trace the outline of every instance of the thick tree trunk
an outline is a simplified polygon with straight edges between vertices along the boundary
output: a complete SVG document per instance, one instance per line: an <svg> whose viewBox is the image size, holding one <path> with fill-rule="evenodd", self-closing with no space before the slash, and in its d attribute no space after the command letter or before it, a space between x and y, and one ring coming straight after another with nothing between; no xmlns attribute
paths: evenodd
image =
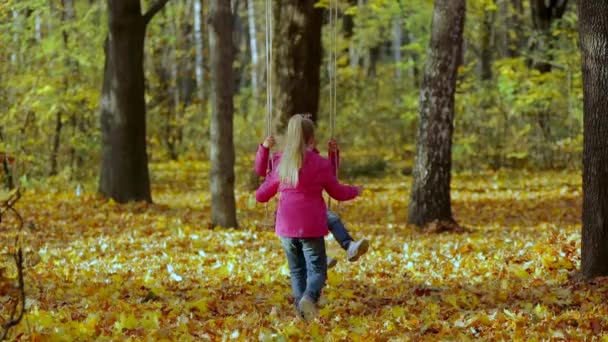
<svg viewBox="0 0 608 342"><path fill-rule="evenodd" d="M454 111L454 97L456 85L457 69L459 65L463 41L463 29L465 17L465 0L436 0L433 17L431 38L420 96L419 105L420 119L419 123L416 161L413 172L413 184L410 197L408 216L408 223L423 226L435 220L453 222L450 198L451 149L452 143Z"/></svg>
<svg viewBox="0 0 608 342"><path fill-rule="evenodd" d="M598 276L608 276L608 142L605 138L608 134L608 117L606 111L608 107L608 37L608 3L604 0L578 0L580 43L582 55L583 88L584 100L584 138L583 161L583 198L581 272L585 278L592 278Z"/></svg>
<svg viewBox="0 0 608 342"><path fill-rule="evenodd" d="M321 36L323 10L314 6L317 0L274 0L273 5L274 35L273 50L273 89L275 97L273 110L275 115L274 132L283 132L289 119L293 114L307 112L312 114L312 119L316 121L318 113L320 90L320 71L322 51Z"/></svg>
<svg viewBox="0 0 608 342"><path fill-rule="evenodd" d="M213 85L213 106L210 131L211 139L210 149L211 169L210 179L211 201L211 221L214 226L229 227L237 227L236 210L234 191L235 176L234 169L235 155L233 137L233 119L234 109L233 98L234 90L233 63L235 56L232 33L233 25L233 16L231 10L230 2L225 0L211 0L210 5L210 32L211 66Z"/></svg>
<svg viewBox="0 0 608 342"><path fill-rule="evenodd" d="M104 77L101 100L102 160L99 187L100 194L121 203L141 200L151 202L150 186L146 145L146 109L144 95L144 73L143 69L144 41L147 23L165 4L168 0L160 0L152 5L146 14L142 16L139 0L108 0L108 35L105 42L105 54Z"/></svg>

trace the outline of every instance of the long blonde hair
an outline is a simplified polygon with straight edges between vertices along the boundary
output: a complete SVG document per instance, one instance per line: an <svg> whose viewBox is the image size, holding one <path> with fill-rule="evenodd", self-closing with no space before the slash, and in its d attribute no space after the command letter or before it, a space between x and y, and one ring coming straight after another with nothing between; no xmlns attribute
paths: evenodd
<svg viewBox="0 0 608 342"><path fill-rule="evenodd" d="M285 144L278 168L278 172L281 183L293 186L297 186L299 179L299 171L303 162L307 144L314 135L314 123L310 118L310 114L295 114L290 119L288 123L287 132L285 139Z"/></svg>

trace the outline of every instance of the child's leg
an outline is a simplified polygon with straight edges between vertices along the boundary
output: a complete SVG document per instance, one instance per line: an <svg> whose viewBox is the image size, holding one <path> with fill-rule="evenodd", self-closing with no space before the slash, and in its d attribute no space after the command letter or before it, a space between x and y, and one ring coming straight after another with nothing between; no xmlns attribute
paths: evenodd
<svg viewBox="0 0 608 342"><path fill-rule="evenodd" d="M349 261L354 261L358 260L360 256L366 253L369 247L369 242L366 238L355 242L345 227L338 215L328 210L327 212L328 228L341 246L347 253L347 257Z"/></svg>
<svg viewBox="0 0 608 342"><path fill-rule="evenodd" d="M306 289L307 270L302 248L302 242L295 238L280 237L282 245L288 261L291 277L290 276L291 281L292 291L294 297L296 308Z"/></svg>
<svg viewBox="0 0 608 342"><path fill-rule="evenodd" d="M303 297L307 297L311 299L316 303L320 298L322 289L325 285L327 277L327 266L325 245L323 236L319 238L301 239L302 245L302 249L306 265L307 274L306 281L306 289L304 292Z"/></svg>
<svg viewBox="0 0 608 342"><path fill-rule="evenodd" d="M353 240L349 233L346 229L343 223L338 215L331 211L327 209L327 220L328 228L336 240L344 250L348 249L349 245Z"/></svg>

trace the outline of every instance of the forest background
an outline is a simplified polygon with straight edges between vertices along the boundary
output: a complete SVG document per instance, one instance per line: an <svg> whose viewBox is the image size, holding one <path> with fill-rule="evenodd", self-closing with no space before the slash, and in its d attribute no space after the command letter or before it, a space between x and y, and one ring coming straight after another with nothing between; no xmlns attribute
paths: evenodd
<svg viewBox="0 0 608 342"><path fill-rule="evenodd" d="M1 333L17 340L90 340L94 339L173 340L296 340L304 338L319 340L563 339L608 338L607 278L603 248L602 172L588 172L594 182L583 189L583 123L592 112L601 115L601 100L583 110L583 83L580 33L600 38L602 31L588 29L599 21L591 14L608 12L608 6L591 0L582 6L568 0L470 0L464 13L445 9L465 9L462 0L272 0L148 0L5 0L0 2L0 146L6 187L20 186L20 200L14 191L1 197L3 241L18 241L2 245L0 276ZM277 134L294 111L311 111L318 126L319 142L335 136L341 145L340 180L365 185L364 199L335 206L354 236L371 238L372 247L359 263L348 263L330 236L327 243L329 253L341 260L330 273L319 320L308 325L295 319L289 299L289 274L271 226L273 206L256 204L252 192L261 180L251 172L256 146L270 133ZM452 126L449 122L425 136L419 128L427 104L420 103L424 90L438 88L452 81L456 83L450 163L437 163L447 181L425 192L447 194L447 217L457 225L438 235L439 224L411 224L414 194L417 149ZM455 23L464 16L463 38L454 50L432 43L433 23ZM433 80L429 61L437 59L459 68ZM127 131L114 130L109 116L138 119ZM107 95L123 86L141 91L143 102L130 92L122 92L122 101ZM583 193L589 196L586 227L596 236L582 233ZM333 25L327 8L337 3L338 19ZM130 40L123 51L108 35ZM265 45L269 19L273 20L271 46ZM576 9L586 11L586 25L582 31ZM112 144L140 149L117 154ZM603 120L598 120L594 137L601 142ZM109 177L114 169L126 169L123 179ZM15 326L8 324L18 311L25 312ZM21 222L5 208L14 206L23 218ZM268 94L276 106L271 116L267 111ZM590 165L601 171L604 164L599 156ZM587 70L603 77L601 63ZM233 203L216 200L226 194L233 196ZM129 159L140 166L129 169ZM141 76L136 66L141 55ZM145 45L134 39L140 33ZM606 149L596 148L594 158Z"/></svg>

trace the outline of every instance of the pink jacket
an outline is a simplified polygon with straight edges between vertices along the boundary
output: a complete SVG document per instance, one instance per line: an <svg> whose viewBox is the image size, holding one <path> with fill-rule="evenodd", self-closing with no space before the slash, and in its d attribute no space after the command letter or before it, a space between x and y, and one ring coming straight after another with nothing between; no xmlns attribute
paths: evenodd
<svg viewBox="0 0 608 342"><path fill-rule="evenodd" d="M328 234L326 205L322 195L323 189L336 200L343 201L355 198L358 194L357 187L341 185L334 174L335 170L329 160L320 156L317 151L308 149L306 152L303 164L299 172L299 181L296 187L280 184L277 167L271 172L256 192L256 200L260 202L268 202L277 192L281 192L276 217L275 231L277 235L286 237L307 238L321 237ZM280 160L280 154L274 154L273 159L273 165L277 166Z"/></svg>
<svg viewBox="0 0 608 342"><path fill-rule="evenodd" d="M277 156L273 156L273 161L269 166L268 162L270 153L269 149L260 144L258 147L254 164L254 169L257 175L261 177L266 177L272 170L272 166L275 165L274 158ZM331 162L332 166L332 170L335 175L339 166L340 160L340 155L339 150L334 153L329 152L328 158ZM312 150L318 153L320 152L317 149Z"/></svg>

